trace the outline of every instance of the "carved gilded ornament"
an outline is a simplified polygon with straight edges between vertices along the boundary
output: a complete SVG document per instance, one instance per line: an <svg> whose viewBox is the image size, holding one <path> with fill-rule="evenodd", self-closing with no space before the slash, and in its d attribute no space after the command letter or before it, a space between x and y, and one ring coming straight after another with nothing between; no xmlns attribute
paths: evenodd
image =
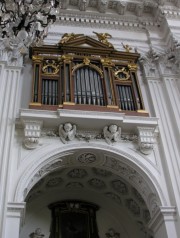
<svg viewBox="0 0 180 238"><path fill-rule="evenodd" d="M122 81L122 80L126 81L124 80L129 80L130 79L130 75L128 71L127 71L125 67L124 67L120 69L115 71L114 74L115 78ZM125 75L123 76L125 77L120 77L119 74Z"/></svg>
<svg viewBox="0 0 180 238"><path fill-rule="evenodd" d="M38 62L42 62L43 58L43 56L37 55L33 55L32 58L33 61Z"/></svg>
<svg viewBox="0 0 180 238"><path fill-rule="evenodd" d="M59 40L59 44L63 44L73 40L80 37L81 36L85 35L83 34L79 34L69 33L65 33L62 37L60 41Z"/></svg>
<svg viewBox="0 0 180 238"><path fill-rule="evenodd" d="M73 61L73 56L71 55L65 54L67 55L61 55L63 56L59 57L59 61L63 61L65 63L71 63L72 59Z"/></svg>
<svg viewBox="0 0 180 238"><path fill-rule="evenodd" d="M96 35L97 36L99 41L107 46L111 48L114 48L114 46L107 40L113 37L108 33L98 33L93 31L94 35L95 33Z"/></svg>
<svg viewBox="0 0 180 238"><path fill-rule="evenodd" d="M92 64L90 63L90 59L87 57L86 56L83 60L83 63L78 64L73 67L72 70L72 74L79 68L86 66L88 66L94 69L99 73L102 78L103 76L103 72L99 67L94 64Z"/></svg>
<svg viewBox="0 0 180 238"><path fill-rule="evenodd" d="M138 67L137 64L133 63L129 63L131 64L128 64L128 67L130 71L137 71Z"/></svg>
<svg viewBox="0 0 180 238"><path fill-rule="evenodd" d="M111 66L109 67L114 66L114 64L110 58L101 58L101 62L103 66Z"/></svg>
<svg viewBox="0 0 180 238"><path fill-rule="evenodd" d="M45 64L42 68L42 72L45 74L50 75L56 75L59 71L59 64L56 64L58 63L54 60L47 60L46 59ZM51 69L51 71L47 71L50 69Z"/></svg>
<svg viewBox="0 0 180 238"><path fill-rule="evenodd" d="M132 49L132 47L131 47L127 44L122 43L122 45L126 52L130 52Z"/></svg>

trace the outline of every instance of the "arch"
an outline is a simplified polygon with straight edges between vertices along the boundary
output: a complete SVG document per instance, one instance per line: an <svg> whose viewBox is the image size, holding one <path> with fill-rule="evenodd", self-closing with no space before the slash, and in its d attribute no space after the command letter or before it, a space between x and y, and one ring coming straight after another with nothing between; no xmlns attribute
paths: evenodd
<svg viewBox="0 0 180 238"><path fill-rule="evenodd" d="M143 165L143 163L139 161L137 157L118 148L113 147L108 145L98 145L95 143L84 144L80 146L77 144L71 144L71 143L59 148L55 149L57 150L51 149L45 156L40 153L33 154L33 158L34 156L38 157L38 162L29 165L21 176L18 182L15 193L14 198L15 202L21 202L25 200L25 198L30 190L38 181L49 173L59 168L68 167L78 165L90 167L97 167L105 169L110 171L122 177L134 187L137 189L144 199L152 216L156 210L157 206L166 206L167 204L165 197L158 181L156 178L147 167ZM86 157L88 153L92 156L90 158ZM124 171L124 174L121 172Z"/></svg>

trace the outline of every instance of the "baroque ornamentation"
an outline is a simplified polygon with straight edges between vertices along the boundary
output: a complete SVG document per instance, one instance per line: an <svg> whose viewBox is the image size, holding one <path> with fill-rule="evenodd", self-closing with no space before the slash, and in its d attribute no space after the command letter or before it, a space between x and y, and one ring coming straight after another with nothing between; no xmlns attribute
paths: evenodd
<svg viewBox="0 0 180 238"><path fill-rule="evenodd" d="M24 134L25 138L24 140L24 144L27 149L34 149L38 146L39 142L39 139L41 135L42 121L23 121L24 125Z"/></svg>
<svg viewBox="0 0 180 238"><path fill-rule="evenodd" d="M110 183L112 183L112 187L119 193L124 195L128 193L128 188L127 188L126 184L119 180L115 180Z"/></svg>
<svg viewBox="0 0 180 238"><path fill-rule="evenodd" d="M62 179L60 177L57 177L53 178L47 181L49 182L46 183L46 187L55 187L62 183Z"/></svg>
<svg viewBox="0 0 180 238"><path fill-rule="evenodd" d="M140 190L142 195L147 198L149 194L148 190L148 186L145 182L142 176L138 174L138 172L132 168L127 165L126 165L121 162L120 162L114 158L109 157L107 156L105 161L104 166L112 169L117 172L128 181L131 183L129 184L133 184L138 187L139 187L139 191Z"/></svg>
<svg viewBox="0 0 180 238"><path fill-rule="evenodd" d="M147 155L151 153L153 149L155 143L154 128L138 127L137 126L139 136L138 139L138 143L140 151L144 154Z"/></svg>
<svg viewBox="0 0 180 238"><path fill-rule="evenodd" d="M100 190L105 188L106 187L105 183L101 180L96 178L94 178L88 181L89 186L90 184L93 188L97 189L101 189Z"/></svg>
<svg viewBox="0 0 180 238"><path fill-rule="evenodd" d="M102 169L96 168L94 168L92 169L95 174L102 177L108 177L112 175L113 174L109 171Z"/></svg>
<svg viewBox="0 0 180 238"><path fill-rule="evenodd" d="M159 59L159 55L152 49L150 49L145 55L140 57L139 61L144 73L146 77L155 77L159 76L158 69L157 71L157 66Z"/></svg>
<svg viewBox="0 0 180 238"><path fill-rule="evenodd" d="M78 37L85 35L83 34L68 33L65 33L62 37L60 41L59 40L59 44L63 44L71 41L77 38L80 38Z"/></svg>
<svg viewBox="0 0 180 238"><path fill-rule="evenodd" d="M140 216L140 208L136 202L132 199L127 199L126 201L126 205L133 214L137 216Z"/></svg>
<svg viewBox="0 0 180 238"><path fill-rule="evenodd" d="M83 178L87 176L88 175L86 171L87 170L81 169L76 168L74 169L70 171L69 170L68 176L72 178Z"/></svg>
<svg viewBox="0 0 180 238"><path fill-rule="evenodd" d="M103 138L103 137L102 133L98 133L93 131L78 131L76 134L76 138L79 140L86 140L84 141L88 142L93 139L95 140L99 140Z"/></svg>
<svg viewBox="0 0 180 238"><path fill-rule="evenodd" d="M107 46L111 48L114 48L114 46L107 40L113 37L108 33L100 33L94 32L92 33L96 34L96 36L97 36L99 41Z"/></svg>
<svg viewBox="0 0 180 238"><path fill-rule="evenodd" d="M121 128L116 125L112 125L108 126L105 126L103 130L104 137L107 143L110 144L114 143L115 142L119 142L121 138Z"/></svg>
<svg viewBox="0 0 180 238"><path fill-rule="evenodd" d="M76 125L72 125L71 123L67 123L63 124L60 124L59 129L59 134L61 141L65 144L69 142L67 141L71 141L75 138L76 132Z"/></svg>
<svg viewBox="0 0 180 238"><path fill-rule="evenodd" d="M78 158L77 158L80 163L87 164L92 163L96 161L96 156L94 154L90 153L84 153L80 155L79 154Z"/></svg>
<svg viewBox="0 0 180 238"><path fill-rule="evenodd" d="M36 173L30 182L26 190L28 190L25 192L29 193L28 192L32 187L35 184L45 175L58 168L62 165L62 161L63 160L59 159L53 163L49 163L47 164Z"/></svg>

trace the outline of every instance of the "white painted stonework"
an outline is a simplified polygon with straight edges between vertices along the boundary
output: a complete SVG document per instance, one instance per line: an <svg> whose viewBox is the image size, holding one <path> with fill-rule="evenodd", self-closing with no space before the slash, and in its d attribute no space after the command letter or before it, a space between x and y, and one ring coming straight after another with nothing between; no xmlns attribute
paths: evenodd
<svg viewBox="0 0 180 238"><path fill-rule="evenodd" d="M27 238L39 227L45 238L49 237L51 217L48 205L54 202L69 199L77 199L97 204L100 208L97 214L97 221L100 238L104 238L111 228L123 238L180 238L180 147L180 19L180 0L168 1L163 0L143 1L114 1L92 0L82 1L62 0L59 19L55 24L50 26L48 35L45 40L45 44L57 44L65 32L83 34L96 38L94 32L107 32L112 35L110 41L117 50L124 51L122 43L130 45L133 50L142 54L138 63L138 77L146 111L150 113L149 117L128 116L122 113L89 112L60 109L56 111L35 110L28 108L31 101L32 73L32 66L22 42L6 42L1 39L0 48L0 164L0 237L5 238ZM64 144L59 135L59 126L66 123L76 124L76 134ZM122 130L118 135L118 140L114 140L112 135L108 144L103 132L104 126L115 125Z"/></svg>

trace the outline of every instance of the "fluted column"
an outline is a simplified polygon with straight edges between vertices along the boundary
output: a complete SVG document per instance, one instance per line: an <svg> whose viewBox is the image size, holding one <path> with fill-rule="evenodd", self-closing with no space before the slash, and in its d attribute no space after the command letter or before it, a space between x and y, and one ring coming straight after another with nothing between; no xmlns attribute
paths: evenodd
<svg viewBox="0 0 180 238"><path fill-rule="evenodd" d="M11 174L10 173L11 169L12 153L12 146L14 134L15 120L15 116L17 104L17 100L19 92L19 87L21 72L22 67L16 66L7 66L7 62L0 62L0 93L1 97L0 104L0 218L1 216L0 223L0 237L5 238L4 231L5 233L5 221L7 213L7 209L8 191L10 178Z"/></svg>

